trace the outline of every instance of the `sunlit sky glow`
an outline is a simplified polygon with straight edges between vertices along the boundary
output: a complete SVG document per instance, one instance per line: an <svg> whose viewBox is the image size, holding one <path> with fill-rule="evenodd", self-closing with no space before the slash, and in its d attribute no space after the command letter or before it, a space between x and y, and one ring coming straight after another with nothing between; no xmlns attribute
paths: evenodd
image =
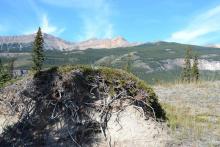
<svg viewBox="0 0 220 147"><path fill-rule="evenodd" d="M118 36L122 36L130 41L145 42L157 41L161 40L202 45L216 44L220 44L220 0L211 0L207 1L203 0L0 0L0 14L1 18L0 25L0 36L11 35L16 35L29 34L35 32L39 25L44 32L57 36L69 41L78 41L93 38L112 38Z"/></svg>

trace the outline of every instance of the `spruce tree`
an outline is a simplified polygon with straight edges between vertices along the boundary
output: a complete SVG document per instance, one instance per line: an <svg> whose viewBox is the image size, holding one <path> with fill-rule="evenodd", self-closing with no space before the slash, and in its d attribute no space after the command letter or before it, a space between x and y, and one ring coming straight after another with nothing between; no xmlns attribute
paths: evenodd
<svg viewBox="0 0 220 147"><path fill-rule="evenodd" d="M3 70L3 66L1 58L0 59L0 76L2 74Z"/></svg>
<svg viewBox="0 0 220 147"><path fill-rule="evenodd" d="M191 79L191 60L190 62L191 57L191 53L192 49L191 48L187 48L186 51L184 62L184 65L182 73L181 78L183 82L187 82L190 83Z"/></svg>
<svg viewBox="0 0 220 147"><path fill-rule="evenodd" d="M9 76L8 72L4 66L1 59L0 60L0 87L3 85L5 85L3 84L10 80L10 76Z"/></svg>
<svg viewBox="0 0 220 147"><path fill-rule="evenodd" d="M124 70L128 72L131 72L132 68L132 56L130 53L127 57L126 62L124 66Z"/></svg>
<svg viewBox="0 0 220 147"><path fill-rule="evenodd" d="M33 65L32 68L33 70L38 72L42 69L43 63L45 57L44 56L44 50L43 52L44 45L44 41L43 37L40 26L39 28L35 38L33 45L32 56Z"/></svg>
<svg viewBox="0 0 220 147"><path fill-rule="evenodd" d="M199 65L198 61L198 57L196 54L194 57L192 69L192 77L193 81L197 82L199 79L200 73L199 72L198 63Z"/></svg>
<svg viewBox="0 0 220 147"><path fill-rule="evenodd" d="M15 60L17 59L13 58L12 58L9 63L8 68L8 73L10 78L13 78L14 66Z"/></svg>

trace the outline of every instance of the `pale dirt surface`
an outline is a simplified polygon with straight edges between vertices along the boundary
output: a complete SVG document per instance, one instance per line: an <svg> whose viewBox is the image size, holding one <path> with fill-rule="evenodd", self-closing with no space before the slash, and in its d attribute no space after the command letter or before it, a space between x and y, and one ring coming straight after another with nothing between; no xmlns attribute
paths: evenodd
<svg viewBox="0 0 220 147"><path fill-rule="evenodd" d="M176 130L171 131L172 138L174 139L170 146L198 147L208 147L206 146L215 147L220 147L220 81L214 81L216 82L210 81L212 82L203 82L196 84L174 84L158 85L154 87L155 92L159 97L159 101L167 105L168 104L171 109L171 113L175 113L178 120Z"/></svg>
<svg viewBox="0 0 220 147"><path fill-rule="evenodd" d="M96 137L101 138L102 138L100 142L96 142L91 146L96 147L107 147L110 145L113 147L165 147L167 146L167 142L170 142L171 138L168 134L167 128L164 124L157 122L156 121L152 119L146 120L141 109L136 108L132 106L128 106L123 112L121 112L119 118L116 114L112 116L108 124L107 134L106 141L103 134L99 134L101 135ZM4 115L0 115L0 133L2 133L4 127L10 125L14 123L18 120L15 116Z"/></svg>
<svg viewBox="0 0 220 147"><path fill-rule="evenodd" d="M167 142L171 139L167 133L167 127L162 124L157 122L152 119L147 120L144 118L143 111L140 109L132 107L134 106L129 106L122 112L121 112L119 118L117 115L113 115L110 120L108 124L109 124L108 133L108 141L112 142L111 143L111 146L120 147L165 147ZM106 146L105 142L102 144L97 145L99 146Z"/></svg>
<svg viewBox="0 0 220 147"><path fill-rule="evenodd" d="M132 105L131 100L125 101L126 100L121 101L120 99L111 104L115 107L107 124L106 129L106 133L98 133L97 135L91 136L94 141L92 144L83 144L83 146L108 147L106 146L125 147L137 147L135 146L144 147L166 147L168 141L170 143L170 138L168 134L168 130L167 126L163 123L157 121L152 117L146 117L144 110L140 107ZM35 87L31 84L34 80L29 77L16 83L8 86L0 91L0 106L1 110L0 117L0 131L2 131L4 127L13 123L17 122L16 116L23 112L21 107L26 105L15 105L17 101L23 98L22 100L28 100L27 98L30 94L23 93L22 91L26 89L28 92L32 92L36 93ZM55 137L47 140L46 146L53 146L52 141L60 138L64 136L54 136L53 132L58 130L65 135L64 137L69 138L69 135L65 128L63 130L63 126L64 121L60 121L60 122L49 127L52 130L51 137ZM100 121L99 111L92 111L92 109L88 109L91 113L88 114L95 120ZM61 83L63 83L60 78L55 76L54 88L62 88ZM123 104L121 108L116 110L116 105L121 103ZM41 85L42 90L45 90L46 85L43 83L45 85ZM66 77L68 81L70 76L64 76L63 81ZM78 85L81 91L85 89ZM49 93L48 91L44 93L47 95ZM106 97L107 103L109 97ZM99 104L98 100L95 104ZM64 93L68 95L68 92ZM73 94L70 91L69 94ZM16 108L15 106L20 106ZM72 143L68 145L73 145Z"/></svg>
<svg viewBox="0 0 220 147"><path fill-rule="evenodd" d="M5 126L9 126L15 123L16 121L17 123L18 118L16 116L4 115L0 115L0 135L3 131L3 129Z"/></svg>
<svg viewBox="0 0 220 147"><path fill-rule="evenodd" d="M108 124L107 134L106 141L103 134L99 134L101 135L96 137L101 138L102 138L100 142L96 142L91 146L98 147L107 147L110 145L113 147L137 147L135 146L144 147L167 147L167 142L170 142L171 138L168 134L167 127L165 124L157 122L153 119L146 120L143 113L143 110L136 108L132 106L128 106L124 111L120 113L120 117L116 114L112 116ZM16 116L4 115L0 115L0 133L2 133L4 127L10 125L14 123L18 120Z"/></svg>

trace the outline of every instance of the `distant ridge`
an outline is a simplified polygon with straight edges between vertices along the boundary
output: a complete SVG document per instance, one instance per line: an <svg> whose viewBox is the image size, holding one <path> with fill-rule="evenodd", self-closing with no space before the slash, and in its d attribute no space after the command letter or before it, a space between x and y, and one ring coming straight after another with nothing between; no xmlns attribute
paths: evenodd
<svg viewBox="0 0 220 147"><path fill-rule="evenodd" d="M127 40L120 36L117 37L112 39L97 39L95 38L80 42L69 42L49 34L44 33L43 35L45 43L45 49L50 50L60 50L64 51L79 50L84 50L90 48L97 48L95 49L108 48L127 47L136 46L142 44L140 43L131 43L127 41ZM26 50L31 49L32 45L32 43L34 40L35 34L30 34L30 35L10 36L0 36L0 50L8 50L6 51L13 50Z"/></svg>
<svg viewBox="0 0 220 147"><path fill-rule="evenodd" d="M213 45L208 45L208 47L220 48L220 44L215 44Z"/></svg>

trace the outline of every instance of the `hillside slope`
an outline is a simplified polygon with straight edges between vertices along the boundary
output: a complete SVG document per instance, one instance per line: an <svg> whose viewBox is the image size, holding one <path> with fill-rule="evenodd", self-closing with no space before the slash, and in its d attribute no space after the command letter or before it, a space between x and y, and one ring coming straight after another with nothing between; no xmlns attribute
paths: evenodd
<svg viewBox="0 0 220 147"><path fill-rule="evenodd" d="M199 67L201 71L201 77L204 79L220 79L220 49L216 48L197 46L192 46L184 44L173 43L167 42L156 42L154 43L149 43L142 45L131 47L108 49L89 49L85 50L65 51L64 52L58 51L54 51L50 50L45 52L46 56L45 67L50 67L55 65L74 64L85 64L106 66L110 67L119 68L124 68L129 60L131 67L131 72L140 78L150 83L165 81L171 81L176 80L179 78L184 58L185 50L187 47L191 47L195 53L199 55ZM31 57L30 52L21 52L17 55L16 66L18 68L23 68L28 69L31 65ZM5 61L7 56L12 56L16 53L0 53L0 56L4 57Z"/></svg>

